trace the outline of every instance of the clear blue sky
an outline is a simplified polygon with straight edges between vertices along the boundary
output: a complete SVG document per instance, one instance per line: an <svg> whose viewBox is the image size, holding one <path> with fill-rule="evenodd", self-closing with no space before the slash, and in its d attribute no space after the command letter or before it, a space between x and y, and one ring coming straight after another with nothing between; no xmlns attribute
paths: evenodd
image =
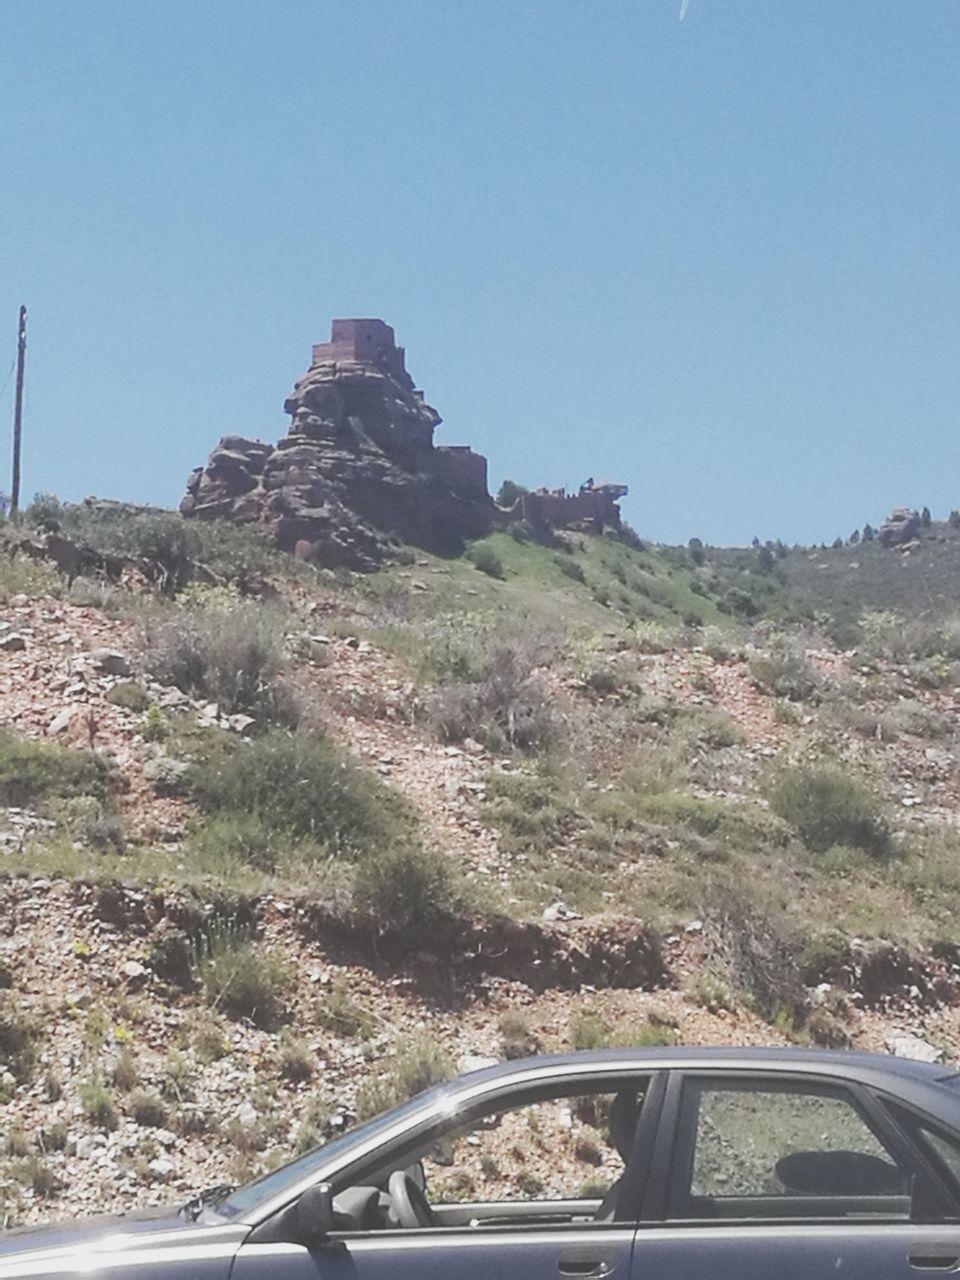
<svg viewBox="0 0 960 1280"><path fill-rule="evenodd" d="M334 315L378 315L395 327L413 375L445 419L438 442L468 442L489 456L492 481L578 485L588 474L630 483L624 514L642 534L663 541L827 540L906 502L944 514L960 500L960 5L951 0L416 0L0 0L0 386L14 354L17 305L30 307L24 492L93 493L175 506L189 472L227 431L277 439L287 427L281 402ZM8 472L12 381L0 398L0 465Z"/></svg>

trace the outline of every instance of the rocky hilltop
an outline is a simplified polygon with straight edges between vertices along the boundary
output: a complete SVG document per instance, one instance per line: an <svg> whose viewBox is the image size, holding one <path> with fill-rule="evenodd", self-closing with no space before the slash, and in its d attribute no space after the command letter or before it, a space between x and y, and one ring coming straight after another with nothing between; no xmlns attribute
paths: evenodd
<svg viewBox="0 0 960 1280"><path fill-rule="evenodd" d="M459 553L465 539L482 537L491 530L495 508L487 490L486 459L466 447L434 445L433 433L442 418L417 389L405 367L404 351L395 345L393 329L379 320L335 319L330 342L314 345L311 364L283 405L292 423L276 446L234 435L224 435L204 466L191 473L180 509L185 516L206 519L220 517L272 527L280 547L322 564L369 568L380 562L391 540L397 539L440 553Z"/></svg>

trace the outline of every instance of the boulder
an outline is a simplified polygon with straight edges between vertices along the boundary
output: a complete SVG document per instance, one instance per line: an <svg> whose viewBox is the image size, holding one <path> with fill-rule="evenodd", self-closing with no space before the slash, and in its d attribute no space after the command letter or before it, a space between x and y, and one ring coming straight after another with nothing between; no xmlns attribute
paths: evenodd
<svg viewBox="0 0 960 1280"><path fill-rule="evenodd" d="M900 546L915 539L919 533L921 526L921 517L916 511L909 508L902 507L894 509L880 527L877 535L880 542L884 547L893 547Z"/></svg>

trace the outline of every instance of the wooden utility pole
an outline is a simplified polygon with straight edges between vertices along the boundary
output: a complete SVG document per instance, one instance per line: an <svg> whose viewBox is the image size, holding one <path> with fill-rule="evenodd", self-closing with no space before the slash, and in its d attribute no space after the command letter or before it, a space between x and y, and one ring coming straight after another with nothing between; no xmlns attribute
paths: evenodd
<svg viewBox="0 0 960 1280"><path fill-rule="evenodd" d="M13 459L12 482L10 505L10 516L16 518L19 506L20 478L22 413L24 376L26 345L26 307L21 305L19 312L17 368L14 414L13 437Z"/></svg>

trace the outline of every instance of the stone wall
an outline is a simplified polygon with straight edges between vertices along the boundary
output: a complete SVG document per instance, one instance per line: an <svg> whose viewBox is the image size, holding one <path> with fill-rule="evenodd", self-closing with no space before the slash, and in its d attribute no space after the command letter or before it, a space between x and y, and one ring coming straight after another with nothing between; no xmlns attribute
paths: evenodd
<svg viewBox="0 0 960 1280"><path fill-rule="evenodd" d="M312 354L312 366L334 361L350 361L375 365L383 368L402 381L407 380L404 349L396 347L394 329L379 319L341 318L332 321L330 342L314 344Z"/></svg>
<svg viewBox="0 0 960 1280"><path fill-rule="evenodd" d="M595 485L589 480L577 493L568 493L563 489L554 490L540 489L521 495L519 502L521 517L536 527L544 525L562 528L578 525L589 525L599 532L606 528L618 528L622 522L617 500L628 492L627 486L615 484Z"/></svg>

